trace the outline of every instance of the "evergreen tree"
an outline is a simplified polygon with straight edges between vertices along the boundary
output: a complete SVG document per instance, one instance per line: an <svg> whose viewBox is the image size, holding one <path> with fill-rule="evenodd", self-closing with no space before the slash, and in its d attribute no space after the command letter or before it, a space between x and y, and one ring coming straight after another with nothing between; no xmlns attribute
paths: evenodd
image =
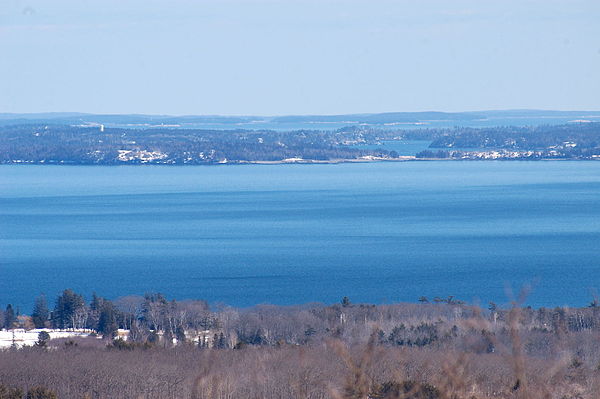
<svg viewBox="0 0 600 399"><path fill-rule="evenodd" d="M142 304L141 315L141 320L148 325L151 330L157 331L163 329L165 315L168 306L168 302L162 294L158 293L150 293L144 295L144 300Z"/></svg>
<svg viewBox="0 0 600 399"><path fill-rule="evenodd" d="M218 348L222 349L226 348L226 341L223 333L221 332L219 335L218 344Z"/></svg>
<svg viewBox="0 0 600 399"><path fill-rule="evenodd" d="M94 292L92 295L92 298L89 305L89 314L87 322L87 328L93 329L98 331L99 327L100 312L102 307L102 304L104 299L100 297Z"/></svg>
<svg viewBox="0 0 600 399"><path fill-rule="evenodd" d="M116 335L118 327L117 322L117 311L114 306L111 302L106 300L102 300L99 310L98 327L98 332L102 334L104 338L112 338Z"/></svg>
<svg viewBox="0 0 600 399"><path fill-rule="evenodd" d="M8 304L5 311L4 318L4 329L8 329L12 328L14 324L17 320L15 313L11 304Z"/></svg>
<svg viewBox="0 0 600 399"><path fill-rule="evenodd" d="M41 331L38 335L38 340L35 344L36 346L41 347L46 347L47 341L51 338L49 334L45 331Z"/></svg>
<svg viewBox="0 0 600 399"><path fill-rule="evenodd" d="M347 307L351 305L350 299L346 296L344 296L341 301L341 303L343 307Z"/></svg>
<svg viewBox="0 0 600 399"><path fill-rule="evenodd" d="M56 327L62 329L70 327L74 327L73 319L77 312L85 308L85 303L82 296L67 288L57 299L54 312L53 322Z"/></svg>
<svg viewBox="0 0 600 399"><path fill-rule="evenodd" d="M186 341L186 337L185 330L182 326L178 326L176 330L176 338L178 342L178 344L184 344Z"/></svg>
<svg viewBox="0 0 600 399"><path fill-rule="evenodd" d="M92 299L90 303L90 309L93 311L100 311L103 303L104 301L104 299L100 297L94 292L92 295Z"/></svg>
<svg viewBox="0 0 600 399"><path fill-rule="evenodd" d="M46 298L43 294L36 299L32 313L32 320L36 328L42 328L46 327L46 323L49 318L49 311Z"/></svg>

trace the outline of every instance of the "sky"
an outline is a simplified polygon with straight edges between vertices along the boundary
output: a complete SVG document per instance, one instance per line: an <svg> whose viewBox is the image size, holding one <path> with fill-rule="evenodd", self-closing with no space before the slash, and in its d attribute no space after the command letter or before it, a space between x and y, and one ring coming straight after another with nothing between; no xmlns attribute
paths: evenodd
<svg viewBox="0 0 600 399"><path fill-rule="evenodd" d="M0 0L0 113L61 112L228 115L336 114L405 111L467 111L497 109L519 109L600 110L600 0L193 0Z"/></svg>

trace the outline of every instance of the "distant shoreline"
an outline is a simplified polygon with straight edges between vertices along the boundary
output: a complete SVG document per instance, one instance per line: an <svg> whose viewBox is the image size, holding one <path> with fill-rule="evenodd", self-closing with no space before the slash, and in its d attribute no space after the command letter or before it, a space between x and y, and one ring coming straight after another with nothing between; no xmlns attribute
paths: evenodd
<svg viewBox="0 0 600 399"><path fill-rule="evenodd" d="M467 128L412 130L382 130L350 127L334 131L300 130L287 132L238 130L222 131L191 129L148 129L144 130L53 125L25 125L0 128L0 164L138 165L144 164L163 165L280 164L323 164L449 160L600 160L600 122L538 127L534 128L506 127L479 129Z"/></svg>
<svg viewBox="0 0 600 399"><path fill-rule="evenodd" d="M591 162L595 162L600 161L600 158L540 158L536 159L520 158L473 159L453 158L418 158L414 156L404 156L397 158L355 159L309 160L311 159L289 161L285 160L271 161L236 161L216 163L193 164L177 163L122 163L118 164L114 163L83 163L61 162L10 162L0 163L0 166L81 166L107 167L136 166L142 167L147 166L165 166L169 167L212 166L259 165L321 165L383 163L422 162L520 162L562 161Z"/></svg>

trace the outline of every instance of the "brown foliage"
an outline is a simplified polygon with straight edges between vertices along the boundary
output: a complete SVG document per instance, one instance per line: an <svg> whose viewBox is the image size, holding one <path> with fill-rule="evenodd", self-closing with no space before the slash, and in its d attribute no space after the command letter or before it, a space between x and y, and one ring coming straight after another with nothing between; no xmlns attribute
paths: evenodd
<svg viewBox="0 0 600 399"><path fill-rule="evenodd" d="M54 340L49 341L46 348L30 348L0 351L0 390L0 398L21 399L27 391L35 398L107 398L278 399L288 398L299 399L575 399L600 397L600 354L597 312L593 309L536 310L516 307L506 310L495 310L495 317L463 305L448 304L426 305L347 306L283 308L265 307L239 312L228 308L220 322L228 343L221 349L200 347L188 343L170 347L117 340L110 344L94 338L78 339L71 345ZM234 349L235 336L245 337L248 341Z"/></svg>

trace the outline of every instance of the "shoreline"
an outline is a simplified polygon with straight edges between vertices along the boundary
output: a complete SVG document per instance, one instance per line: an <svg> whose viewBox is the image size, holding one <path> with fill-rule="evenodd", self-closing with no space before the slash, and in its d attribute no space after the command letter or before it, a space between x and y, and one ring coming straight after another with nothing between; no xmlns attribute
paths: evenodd
<svg viewBox="0 0 600 399"><path fill-rule="evenodd" d="M562 161L593 162L599 162L600 158L539 158L535 159L523 158L498 158L488 159L482 158L478 159L460 158L418 158L414 156L402 156L397 158L378 158L374 157L369 159L359 158L319 160L303 159L269 161L265 160L251 161L232 161L212 163L132 163L127 162L119 163L87 163L65 162L6 162L0 163L0 166L13 166L17 165L32 166L91 166L108 167L131 166L172 166L176 167L199 166L217 166L240 165L314 165L362 163L403 162L435 161L442 162L458 161L469 162L495 162L499 161L518 162Z"/></svg>

